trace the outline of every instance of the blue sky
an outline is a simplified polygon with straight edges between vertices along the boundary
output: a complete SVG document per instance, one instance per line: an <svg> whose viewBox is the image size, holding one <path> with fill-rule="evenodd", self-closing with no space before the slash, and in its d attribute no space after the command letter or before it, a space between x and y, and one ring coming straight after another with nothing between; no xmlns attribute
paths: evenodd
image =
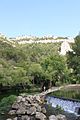
<svg viewBox="0 0 80 120"><path fill-rule="evenodd" d="M2 33L9 37L13 37L21 35L32 35L41 36L46 35L63 36L76 36L80 31L80 0L0 0L0 33Z"/></svg>

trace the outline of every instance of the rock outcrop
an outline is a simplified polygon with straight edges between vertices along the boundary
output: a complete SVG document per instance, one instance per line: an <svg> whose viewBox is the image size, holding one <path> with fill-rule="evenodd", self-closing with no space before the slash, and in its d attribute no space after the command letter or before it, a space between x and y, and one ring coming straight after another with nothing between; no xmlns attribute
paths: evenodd
<svg viewBox="0 0 80 120"><path fill-rule="evenodd" d="M65 116L65 115L60 114L56 116L54 115L49 116L49 120L67 120Z"/></svg>
<svg viewBox="0 0 80 120"><path fill-rule="evenodd" d="M46 114L46 110L44 106L43 107L44 101L44 97L41 95L27 95L29 96L25 95L20 95L22 96L18 96L17 99L12 106L12 107L8 114L9 116L10 117L6 120L66 120L66 117L63 115L57 115L59 116L52 115L48 118L45 116L47 116Z"/></svg>
<svg viewBox="0 0 80 120"><path fill-rule="evenodd" d="M6 119L9 120L9 119L14 120L37 120L35 119L42 120L46 120L46 110L43 106L43 100L42 96L38 95L33 95L35 96L30 95L26 96L27 95L21 95L23 96L18 96L17 99L12 106L11 110L8 112L10 113L8 113L10 118Z"/></svg>

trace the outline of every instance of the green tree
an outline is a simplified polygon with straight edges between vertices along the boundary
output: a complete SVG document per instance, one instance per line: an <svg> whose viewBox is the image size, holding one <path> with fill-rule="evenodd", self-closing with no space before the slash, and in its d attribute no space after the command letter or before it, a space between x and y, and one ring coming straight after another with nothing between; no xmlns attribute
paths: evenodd
<svg viewBox="0 0 80 120"><path fill-rule="evenodd" d="M32 63L29 68L28 73L29 78L30 78L33 84L39 85L41 82L41 81L43 74L43 70L40 64L36 63Z"/></svg>
<svg viewBox="0 0 80 120"><path fill-rule="evenodd" d="M72 47L73 51L68 53L67 56L67 61L68 65L71 70L71 75L70 73L72 80L72 82L75 83L80 83L80 35L79 35L75 37L75 43L72 44Z"/></svg>
<svg viewBox="0 0 80 120"><path fill-rule="evenodd" d="M52 56L48 56L47 58L43 59L42 63L41 64L45 72L45 79L48 80L49 80L50 88L52 84L55 85L58 83L60 83L61 84L66 82L66 79L68 79L68 71L65 59L63 59L65 58L59 55L56 55Z"/></svg>

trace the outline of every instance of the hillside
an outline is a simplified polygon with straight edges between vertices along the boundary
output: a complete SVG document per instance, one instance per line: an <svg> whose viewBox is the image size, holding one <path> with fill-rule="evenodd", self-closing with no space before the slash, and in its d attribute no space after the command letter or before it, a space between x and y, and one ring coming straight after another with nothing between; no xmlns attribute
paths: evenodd
<svg viewBox="0 0 80 120"><path fill-rule="evenodd" d="M13 88L18 89L18 85L19 87L20 85L19 89L25 88L26 86L30 87L35 85L41 88L44 84L47 88L48 87L55 85L61 85L61 84L70 82L70 74L71 70L69 68L68 70L67 60L66 62L67 58L68 57L60 55L60 53L59 51L61 47L61 45L62 43L64 48L65 47L62 41L58 42L50 42L45 44L44 42L43 44L41 43L33 42L29 44L28 43L24 44L19 44L15 39L14 41L9 38L9 39L6 37L2 37L1 35L0 40L0 85L2 89L4 85L5 86L10 86L10 88ZM63 38L59 39L62 40L62 39ZM65 43L65 40L64 41Z"/></svg>
<svg viewBox="0 0 80 120"><path fill-rule="evenodd" d="M38 83L37 84L38 86L40 82L39 79L44 79L41 81L43 81L48 77L47 74L48 71L46 70L45 69L46 66L43 65L49 64L44 62L50 62L49 59L53 60L53 55L58 61L59 57L61 61L65 61L59 56L58 52L60 45L60 43L56 43L52 44L53 43L43 44L35 44L37 43L30 44L26 44L22 45L16 44L16 47L14 47L10 41L5 38L4 39L0 38L0 82L1 86L11 85L13 86L21 83L25 83L32 84L33 79L32 75L33 77L34 75L35 83L37 82L36 80L38 79ZM48 63L50 64L52 63ZM49 69L48 67L47 69ZM50 79L49 77L48 79Z"/></svg>

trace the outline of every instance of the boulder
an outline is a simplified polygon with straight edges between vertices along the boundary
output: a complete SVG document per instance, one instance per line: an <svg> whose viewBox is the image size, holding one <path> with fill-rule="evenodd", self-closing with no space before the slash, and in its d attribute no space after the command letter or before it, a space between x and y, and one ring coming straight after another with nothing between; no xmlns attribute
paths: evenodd
<svg viewBox="0 0 80 120"><path fill-rule="evenodd" d="M42 102L39 95L37 96L36 97L36 101L40 103L42 103Z"/></svg>
<svg viewBox="0 0 80 120"><path fill-rule="evenodd" d="M56 116L55 115L51 115L50 117L49 115L49 120L58 120Z"/></svg>
<svg viewBox="0 0 80 120"><path fill-rule="evenodd" d="M58 120L67 120L66 116L61 114L60 114L56 116Z"/></svg>
<svg viewBox="0 0 80 120"><path fill-rule="evenodd" d="M37 112L41 112L42 110L40 105L37 105L36 110Z"/></svg>
<svg viewBox="0 0 80 120"><path fill-rule="evenodd" d="M26 110L26 105L24 103L26 102L20 102L19 104L19 108L24 107Z"/></svg>
<svg viewBox="0 0 80 120"><path fill-rule="evenodd" d="M17 103L21 102L23 97L22 96L18 96L17 99Z"/></svg>
<svg viewBox="0 0 80 120"><path fill-rule="evenodd" d="M16 117L14 118L12 119L14 120L18 120L18 118Z"/></svg>
<svg viewBox="0 0 80 120"><path fill-rule="evenodd" d="M30 120L30 117L27 115L25 115L21 117L21 120Z"/></svg>
<svg viewBox="0 0 80 120"><path fill-rule="evenodd" d="M31 115L35 115L36 113L36 109L33 105L33 107L31 107L27 110L27 114Z"/></svg>
<svg viewBox="0 0 80 120"><path fill-rule="evenodd" d="M24 102L27 100L24 98L22 98L21 101Z"/></svg>
<svg viewBox="0 0 80 120"><path fill-rule="evenodd" d="M31 98L27 96L25 99L28 103L32 104L33 103Z"/></svg>
<svg viewBox="0 0 80 120"><path fill-rule="evenodd" d="M16 112L16 114L21 115L26 113L26 109L24 107L20 106L20 107Z"/></svg>
<svg viewBox="0 0 80 120"><path fill-rule="evenodd" d="M36 116L35 114L36 119L41 120L46 120L46 116L42 113L40 112L36 112Z"/></svg>
<svg viewBox="0 0 80 120"><path fill-rule="evenodd" d="M45 114L46 112L46 110L44 106L41 110L41 112Z"/></svg>
<svg viewBox="0 0 80 120"><path fill-rule="evenodd" d="M15 115L16 111L17 110L10 110L8 114L11 115Z"/></svg>
<svg viewBox="0 0 80 120"><path fill-rule="evenodd" d="M28 104L28 101L25 101L24 104L26 106L28 106L29 102Z"/></svg>
<svg viewBox="0 0 80 120"><path fill-rule="evenodd" d="M16 102L12 105L12 109L17 110L19 108L19 104Z"/></svg>

